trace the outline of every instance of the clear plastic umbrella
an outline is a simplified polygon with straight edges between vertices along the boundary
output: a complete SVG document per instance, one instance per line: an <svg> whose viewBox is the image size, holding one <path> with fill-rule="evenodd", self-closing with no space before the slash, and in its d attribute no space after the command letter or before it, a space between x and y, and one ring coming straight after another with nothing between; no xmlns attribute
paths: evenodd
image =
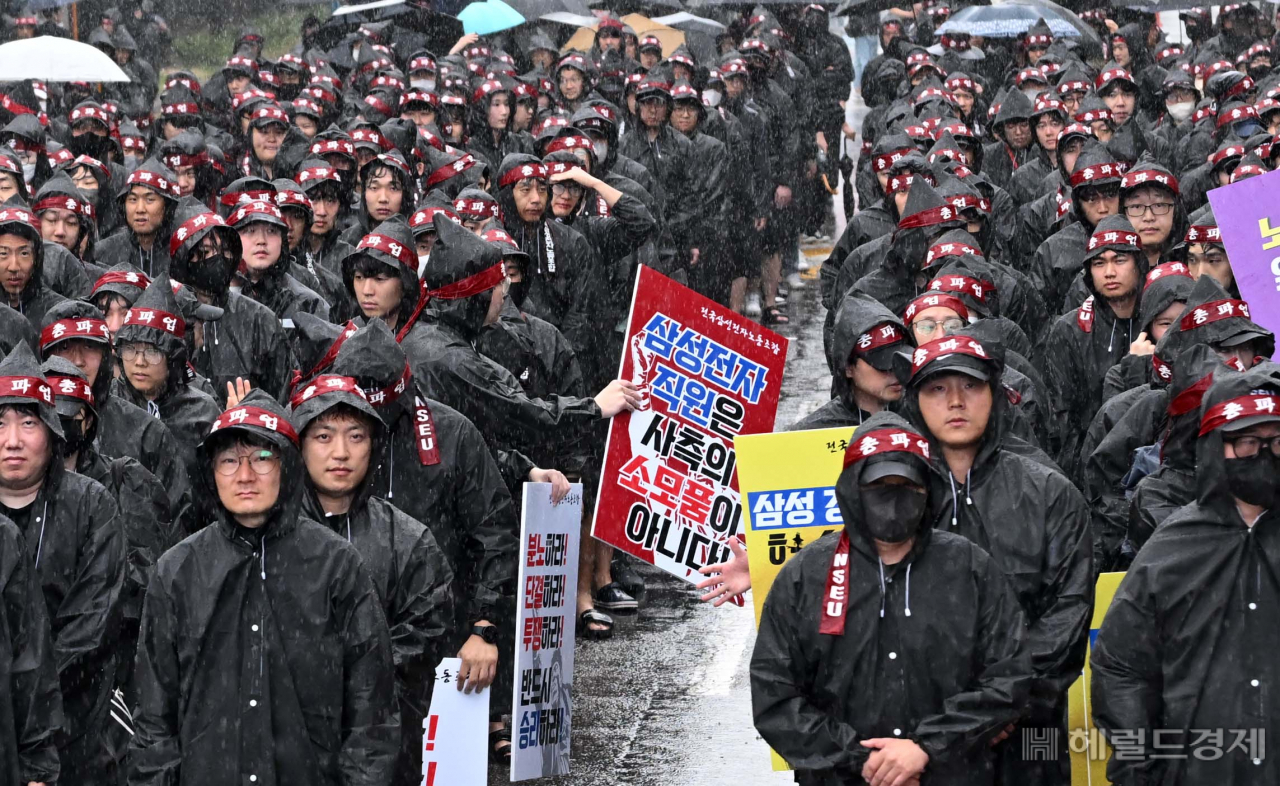
<svg viewBox="0 0 1280 786"><path fill-rule="evenodd" d="M36 79L48 82L84 81L89 82L127 82L132 81L110 57L94 46L65 38L49 36L14 41L0 45L0 82L9 82L27 79Z"/></svg>

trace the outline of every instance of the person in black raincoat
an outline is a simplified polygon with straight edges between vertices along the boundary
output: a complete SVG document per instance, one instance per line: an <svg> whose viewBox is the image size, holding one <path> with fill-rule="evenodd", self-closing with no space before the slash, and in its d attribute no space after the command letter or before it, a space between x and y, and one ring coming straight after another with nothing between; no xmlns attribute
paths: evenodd
<svg viewBox="0 0 1280 786"><path fill-rule="evenodd" d="M1154 371L1152 359L1156 346L1173 324L1177 322L1184 310L1194 282L1183 262L1167 262L1153 267L1146 275L1138 317L1140 332L1132 345L1128 354L1106 372L1103 385L1103 402L1125 391L1151 382Z"/></svg>
<svg viewBox="0 0 1280 786"><path fill-rule="evenodd" d="M1059 131L1056 164L1043 181L1042 195L1019 207L1016 233L1010 250L1013 263L1024 272L1028 272L1034 254L1044 240L1075 220L1072 209L1070 174L1087 141L1095 139L1091 130L1083 124L1072 123Z"/></svg>
<svg viewBox="0 0 1280 786"><path fill-rule="evenodd" d="M158 562L144 605L136 678L140 696L130 758L129 784L223 784L233 780L259 784L324 783L377 786L391 782L400 738L391 640L379 597L356 546L300 511L305 478L295 432L284 409L262 391L252 391L233 409L219 415L201 445L194 475L209 503L211 523L167 552Z"/></svg>
<svg viewBox="0 0 1280 786"><path fill-rule="evenodd" d="M766 599L750 667L754 720L757 731L796 771L796 781L804 786L841 786L879 778L877 782L939 784L995 784L993 740L1021 714L1033 671L1023 650L1025 617L996 560L960 535L932 528L925 519L929 496L929 443L898 416L882 412L868 419L852 437L835 493L845 527L811 544L783 566Z"/></svg>
<svg viewBox="0 0 1280 786"><path fill-rule="evenodd" d="M1107 371L1124 357L1139 333L1138 312L1142 286L1148 268L1138 235L1123 215L1113 215L1101 220L1086 242L1086 249L1081 267L1090 296L1080 307L1059 317L1047 331L1040 363L1049 391L1054 423L1050 433L1058 435L1059 443L1049 446L1049 453L1070 478L1079 479L1081 471L1080 445L1086 430L1102 403L1102 382Z"/></svg>
<svg viewBox="0 0 1280 786"><path fill-rule="evenodd" d="M664 228L671 232L682 268L691 257L698 214L696 205L701 204L696 182L688 176L701 168L695 164L693 144L690 139L670 126L669 121L673 100L671 85L660 77L650 77L641 83L636 95L639 120L619 141L620 152L646 169L653 177L655 190L651 191L659 207ZM500 169L504 172L511 170L505 161Z"/></svg>
<svg viewBox="0 0 1280 786"><path fill-rule="evenodd" d="M790 431L861 425L870 416L887 409L902 398L903 386L893 372L893 356L899 352L910 352L913 344L903 323L895 314L866 294L845 295L835 316L831 342L828 348L828 364L833 369L831 401L787 427Z"/></svg>
<svg viewBox="0 0 1280 786"><path fill-rule="evenodd" d="M294 180L280 179L273 183L276 189L274 200L288 226L287 247L281 252L288 256L288 272L300 283L320 295L328 303L330 320L337 321L354 311L354 305L348 302L340 275L318 263L306 250L309 231L314 222L314 206L304 190Z"/></svg>
<svg viewBox="0 0 1280 786"><path fill-rule="evenodd" d="M1080 273L1082 258L1088 250L1088 242L1100 220L1119 212L1119 190L1126 165L1118 160L1104 145L1086 141L1085 146L1076 159L1069 181L1071 201L1075 219L1040 244L1027 272L1049 308L1054 311L1064 307L1073 283Z"/></svg>
<svg viewBox="0 0 1280 786"><path fill-rule="evenodd" d="M469 148L486 160L491 168L496 168L506 156L515 153L533 153L533 139L526 133L512 130L512 119L515 111L514 80L503 75L482 80L472 93L468 109Z"/></svg>
<svg viewBox="0 0 1280 786"><path fill-rule="evenodd" d="M1280 603L1276 574L1280 471L1280 370L1270 363L1244 373L1216 372L1201 404L1195 462L1196 500L1167 519L1140 551L1119 586L1092 649L1092 706L1097 724L1122 756L1112 756L1107 775L1116 784L1173 783L1267 784L1280 779L1280 765L1260 748L1275 730L1276 701L1270 688L1280 677L1275 656L1280 629L1270 620ZM1215 740L1201 730L1223 730L1224 741Z"/></svg>
<svg viewBox="0 0 1280 786"><path fill-rule="evenodd" d="M592 245L578 231L545 216L550 195L546 165L533 156L514 154L505 158L498 170L496 195L501 211L504 227L531 259L527 272L527 298L522 308L556 326L581 356L594 357L600 325L596 311L604 298L603 277Z"/></svg>
<svg viewBox="0 0 1280 786"><path fill-rule="evenodd" d="M125 261L133 264L151 278L169 271L170 257L167 240L172 231L172 222L179 198L176 174L155 158L145 162L128 176L116 199L124 217L125 226L99 243L95 251L95 262L102 267L110 267Z"/></svg>
<svg viewBox="0 0 1280 786"><path fill-rule="evenodd" d="M92 204L65 174L60 172L45 183L37 193L33 205L33 211L40 217L42 237L47 242L55 244L73 255L78 264L64 265L67 269L62 282L50 282L56 287L62 288L67 296L85 296L91 284L106 269L86 260L93 260L97 234Z"/></svg>
<svg viewBox="0 0 1280 786"><path fill-rule="evenodd" d="M59 759L55 740L64 722L54 649L51 639L48 615L35 572L32 568L22 532L7 518L0 517L0 762L0 783L4 786L28 786L33 783L53 783L59 775Z"/></svg>
<svg viewBox="0 0 1280 786"><path fill-rule="evenodd" d="M359 181L360 210L356 221L342 233L341 239L351 246L357 245L362 237L378 225L398 214L406 220L414 212L414 180L412 172L403 155L398 151L394 150L372 159L361 167Z"/></svg>
<svg viewBox="0 0 1280 786"><path fill-rule="evenodd" d="M25 538L27 556L32 559L51 623L54 659L60 679L65 721L57 741L63 782L105 785L118 783L117 760L110 747L113 719L108 715L117 666L122 655L117 646L122 608L121 594L125 576L125 541L115 499L101 484L64 468L65 445L51 387L41 375L39 364L29 348L20 345L0 363L0 425L4 432L4 465L0 472L0 514L14 522Z"/></svg>
<svg viewBox="0 0 1280 786"><path fill-rule="evenodd" d="M299 436L308 482L302 501L304 515L333 529L358 548L378 593L388 623L395 666L401 729L400 755L394 784L418 782L422 771L421 734L435 680L434 665L454 652L450 638L455 620L454 575L431 531L384 500L371 495L374 464L385 436L382 422L354 378L323 374L296 387L289 418Z"/></svg>
<svg viewBox="0 0 1280 786"><path fill-rule="evenodd" d="M39 330L49 310L66 299L46 287L43 278L43 268L47 247L41 236L39 219L20 198L14 197L0 206L0 255L0 277L6 304L25 317L34 329Z"/></svg>
<svg viewBox="0 0 1280 786"><path fill-rule="evenodd" d="M328 319L329 305L319 293L303 284L289 272L288 234L289 228L274 201L256 200L238 204L227 219L227 224L239 234L242 256L235 281L239 284L240 293L268 307L286 330L291 329L294 315L307 312Z"/></svg>
<svg viewBox="0 0 1280 786"><path fill-rule="evenodd" d="M311 158L302 162L295 179L312 204L312 223L300 250L304 259L299 262L309 267L315 265L340 275L340 262L353 248L340 238L347 205L344 191L343 176L338 170L320 158Z"/></svg>
<svg viewBox="0 0 1280 786"><path fill-rule="evenodd" d="M689 177L694 203L685 207L693 213L688 232L690 255L690 287L711 299L724 303L728 302L732 271L725 269L724 251L728 235L734 228L729 222L729 206L726 177L729 158L725 145L699 128L706 114L699 92L688 81L678 80L671 89L672 102L669 122L674 130L686 136L691 144L689 160L699 162Z"/></svg>
<svg viewBox="0 0 1280 786"><path fill-rule="evenodd" d="M999 108L991 127L991 132L998 140L985 146L983 157L983 173L996 185L1008 190L1015 171L1028 161L1032 150L1033 132L1029 121L1035 108L1031 100L1018 89L1010 89L999 104Z"/></svg>
<svg viewBox="0 0 1280 786"><path fill-rule="evenodd" d="M343 259L341 267L345 287L349 296L366 319L381 319L392 329L412 361L416 362L418 340L425 327L421 322L423 300L418 272L419 264L413 232L401 217L395 216L375 227L358 242L358 246Z"/></svg>
<svg viewBox="0 0 1280 786"><path fill-rule="evenodd" d="M1033 137L1032 151L1034 155L1014 172L1006 189L1017 204L1025 204L1043 195L1052 185L1048 175L1057 169L1057 153L1058 135L1066 125L1067 115L1060 101L1048 96L1043 96L1035 101L1033 109L1029 116L1029 122Z"/></svg>
<svg viewBox="0 0 1280 786"><path fill-rule="evenodd" d="M498 691L494 707L504 707L502 696L510 696L511 684L499 667L498 641L512 641L515 564L519 546L515 506L482 433L458 411L426 395L422 381L409 370L407 357L384 322L376 320L340 341L336 354L328 350L305 377L321 371L331 362L333 373L357 379L388 428L371 482L373 496L384 498L430 528L454 573L453 593L460 601L448 637L463 662L463 680L482 687L494 683ZM492 715L493 751L510 738L498 721L500 708ZM528 480L547 480L530 474ZM486 629L496 625L495 635Z"/></svg>
<svg viewBox="0 0 1280 786"><path fill-rule="evenodd" d="M1009 405L1002 379L1006 367L977 340L962 332L923 343L910 358L899 359L900 374L908 380L904 408L912 422L920 424L931 441L934 471L930 489L932 524L936 528L967 537L989 553L1008 578L1025 612L1027 624L1025 643L1035 677L1029 707L1018 723L1014 741L998 749L1004 783L1069 784L1070 768L1067 745L1067 690L1077 679L1084 662L1087 633L1092 615L1094 580L1088 508L1082 495L1061 473L1006 445L1004 412ZM1042 739L1054 736L1058 742L1050 761L1024 761L1022 739ZM1057 729L1056 735L1039 732L1035 729Z"/></svg>
<svg viewBox="0 0 1280 786"><path fill-rule="evenodd" d="M181 314L168 275L162 275L153 281L133 305L116 336L116 353L121 363L121 372L114 385L113 394L123 397L164 422L173 434L180 448L179 457L189 472L194 467L195 451L221 409L212 397L189 383L187 325Z"/></svg>
<svg viewBox="0 0 1280 786"><path fill-rule="evenodd" d="M280 321L269 307L229 287L242 258L240 236L223 218L194 200L188 200L180 207L174 220L175 229L169 240L174 278L189 286L200 303L222 309L221 317L217 321L196 319L192 325L194 352L192 363L199 374L209 380L220 401L228 385L241 378L281 399L286 399L291 370L297 365Z"/></svg>
<svg viewBox="0 0 1280 786"><path fill-rule="evenodd" d="M1184 349L1173 365L1172 378L1169 387L1166 411L1168 422L1160 444L1160 466L1137 483L1128 502L1127 532L1116 565L1127 568L1134 557L1150 538L1159 525L1184 506L1193 503L1196 497L1195 460L1200 418L1200 407L1205 393L1212 384L1215 373L1229 368L1212 348L1205 344L1198 344Z"/></svg>

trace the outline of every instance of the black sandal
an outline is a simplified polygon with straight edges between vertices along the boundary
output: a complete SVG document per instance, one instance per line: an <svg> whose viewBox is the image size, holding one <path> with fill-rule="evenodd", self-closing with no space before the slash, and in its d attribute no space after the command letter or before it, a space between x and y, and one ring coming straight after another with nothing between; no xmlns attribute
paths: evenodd
<svg viewBox="0 0 1280 786"><path fill-rule="evenodd" d="M511 729L505 726L489 732L490 752L490 758L494 763L505 766L510 766L512 754Z"/></svg>
<svg viewBox="0 0 1280 786"><path fill-rule="evenodd" d="M780 308L775 306L764 309L763 316L763 323L766 325L778 324L780 325L789 324L790 320L788 316L782 312Z"/></svg>
<svg viewBox="0 0 1280 786"><path fill-rule="evenodd" d="M588 640L606 640L612 637L614 622L612 618L592 608L584 611L579 615L577 630L579 637ZM592 629L591 624L607 626L604 630Z"/></svg>

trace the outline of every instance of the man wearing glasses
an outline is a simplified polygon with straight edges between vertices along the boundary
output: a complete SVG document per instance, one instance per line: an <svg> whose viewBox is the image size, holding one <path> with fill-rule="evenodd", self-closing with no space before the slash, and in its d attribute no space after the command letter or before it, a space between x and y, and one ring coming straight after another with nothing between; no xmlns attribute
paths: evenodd
<svg viewBox="0 0 1280 786"><path fill-rule="evenodd" d="M211 523L166 553L158 563L145 602L137 662L138 705L128 781L134 784L334 784L370 786L390 784L400 738L390 636L376 591L355 546L329 528L301 515L305 470L299 451L299 438L284 409L268 395L255 389L212 423L199 449L199 468L193 475L210 507Z"/></svg>
<svg viewBox="0 0 1280 786"><path fill-rule="evenodd" d="M1280 587L1273 567L1280 558L1277 524L1280 507L1280 382L1271 366L1239 373L1220 366L1200 406L1195 470L1196 498L1164 521L1139 552L1115 596L1092 650L1093 706L1096 721L1114 746L1121 739L1125 755L1112 757L1107 774L1112 783L1206 783L1267 784L1280 780L1280 761L1265 749L1277 730L1276 689L1280 677L1278 612L1280 608Z"/></svg>
<svg viewBox="0 0 1280 786"><path fill-rule="evenodd" d="M1166 259L1169 251L1182 240L1186 224L1186 215L1180 199L1178 179L1166 168L1154 162L1142 162L1124 175L1121 185L1120 200L1124 212L1139 235L1149 270Z"/></svg>

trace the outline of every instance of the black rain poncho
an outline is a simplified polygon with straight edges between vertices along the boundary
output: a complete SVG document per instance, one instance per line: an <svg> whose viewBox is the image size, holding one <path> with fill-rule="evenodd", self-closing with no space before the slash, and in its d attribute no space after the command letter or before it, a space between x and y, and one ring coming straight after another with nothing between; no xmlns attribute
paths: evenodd
<svg viewBox="0 0 1280 786"><path fill-rule="evenodd" d="M1274 507L1249 526L1241 517L1227 484L1222 431L1212 424L1196 443L1196 500L1166 520L1138 554L1117 591L1092 649L1092 705L1096 722L1115 744L1121 730L1129 730L1128 756L1111 758L1107 775L1114 784L1269 784L1280 780L1280 760L1263 754L1261 745L1273 735L1280 711L1273 688L1280 679L1280 628L1274 619L1280 606L1280 586L1277 582L1280 527ZM1256 391L1280 391L1280 369L1269 363L1244 373L1217 374L1201 405L1202 426L1214 407ZM1226 729L1224 742L1206 741L1201 729ZM1183 758L1155 758L1157 742L1163 751L1187 752ZM1226 751L1221 757L1189 754L1209 748Z"/></svg>
<svg viewBox="0 0 1280 786"><path fill-rule="evenodd" d="M400 736L390 638L379 598L357 548L328 528L300 514L304 471L284 408L256 389L241 402L244 426L228 412L201 447L196 482L216 508L214 522L168 551L159 562L145 601L136 675L139 697L130 766L130 784L222 784L251 781L259 786L284 786L303 783L384 786L391 781ZM262 440L280 455L280 498L260 529L243 528L218 502L211 456L230 436Z"/></svg>
<svg viewBox="0 0 1280 786"><path fill-rule="evenodd" d="M869 753L858 741L879 737L911 738L929 754L929 784L993 784L995 776L990 740L1022 711L1031 670L1022 648L1024 619L1016 597L994 559L964 537L923 527L905 561L884 567L861 519L857 465L843 473L836 492L849 539L844 635L824 635L818 630L826 607L828 577L840 536L834 533L813 543L784 565L766 599L750 667L755 726L762 736L797 771L797 781L805 786L836 786L856 781ZM890 413L878 413L863 424L863 433L882 428L911 431L904 420Z"/></svg>

